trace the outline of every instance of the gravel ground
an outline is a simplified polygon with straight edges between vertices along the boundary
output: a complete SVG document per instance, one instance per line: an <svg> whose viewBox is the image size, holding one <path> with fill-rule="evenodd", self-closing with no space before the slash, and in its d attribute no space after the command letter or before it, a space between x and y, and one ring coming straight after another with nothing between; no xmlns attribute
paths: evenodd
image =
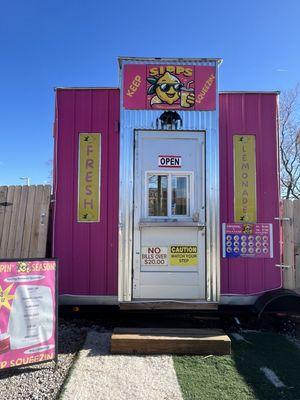
<svg viewBox="0 0 300 400"><path fill-rule="evenodd" d="M110 337L110 332L98 332L92 329L88 334L84 347L80 352L72 370L72 373L61 395L61 400L182 400L182 396L174 368L172 356L157 356L109 355Z"/></svg>
<svg viewBox="0 0 300 400"><path fill-rule="evenodd" d="M40 400L53 400L58 398L62 386L68 374L70 368L78 351L82 346L86 336L87 329L84 325L68 321L60 320L59 325L59 351L57 368L55 368L55 362L50 362L29 366L22 367L4 371L0 371L0 400L25 400L29 399Z"/></svg>

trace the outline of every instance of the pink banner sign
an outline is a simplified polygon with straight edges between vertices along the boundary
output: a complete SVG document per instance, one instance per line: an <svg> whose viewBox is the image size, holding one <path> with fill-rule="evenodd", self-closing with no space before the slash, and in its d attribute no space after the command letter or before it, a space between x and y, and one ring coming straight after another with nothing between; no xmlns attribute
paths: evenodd
<svg viewBox="0 0 300 400"><path fill-rule="evenodd" d="M223 223L223 257L229 258L236 257L266 258L273 258L273 245L272 224L262 223L253 224Z"/></svg>
<svg viewBox="0 0 300 400"><path fill-rule="evenodd" d="M160 65L128 64L124 65L123 90L123 106L126 109L139 110L145 109L180 110L190 111L191 110L215 110L216 106L216 72L215 67L207 66L179 65L170 65L166 64Z"/></svg>
<svg viewBox="0 0 300 400"><path fill-rule="evenodd" d="M52 360L56 358L57 319L56 288L56 276L57 264L55 260L44 260L0 261L0 369L4 369L29 364L37 363Z"/></svg>

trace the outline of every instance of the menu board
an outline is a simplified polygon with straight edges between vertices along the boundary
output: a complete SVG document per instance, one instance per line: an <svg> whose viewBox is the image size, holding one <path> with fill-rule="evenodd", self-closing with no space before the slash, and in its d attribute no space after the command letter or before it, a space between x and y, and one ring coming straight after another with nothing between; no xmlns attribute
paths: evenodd
<svg viewBox="0 0 300 400"><path fill-rule="evenodd" d="M272 224L264 223L247 224L231 223L222 223L223 231L223 257L230 258L235 257L264 258L273 258L273 235Z"/></svg>
<svg viewBox="0 0 300 400"><path fill-rule="evenodd" d="M4 369L29 364L37 363L56 359L57 345L56 347L57 337L57 293L56 286L57 264L56 260L35 260L7 261L0 261L0 369Z"/></svg>

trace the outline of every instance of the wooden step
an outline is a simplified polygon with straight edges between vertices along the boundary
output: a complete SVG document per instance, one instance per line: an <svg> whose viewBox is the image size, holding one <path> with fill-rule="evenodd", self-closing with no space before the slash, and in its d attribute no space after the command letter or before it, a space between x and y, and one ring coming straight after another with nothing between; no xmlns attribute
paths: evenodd
<svg viewBox="0 0 300 400"><path fill-rule="evenodd" d="M151 328L115 328L111 338L111 353L116 354L186 354L209 355L226 355L231 354L231 342L229 337L222 330L214 329L173 329Z"/></svg>

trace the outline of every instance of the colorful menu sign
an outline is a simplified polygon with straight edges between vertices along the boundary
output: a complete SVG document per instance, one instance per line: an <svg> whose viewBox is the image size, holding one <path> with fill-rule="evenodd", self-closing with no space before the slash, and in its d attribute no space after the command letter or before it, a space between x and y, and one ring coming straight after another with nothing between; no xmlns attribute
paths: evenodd
<svg viewBox="0 0 300 400"><path fill-rule="evenodd" d="M0 261L0 369L4 369L29 364L37 363L56 359L57 349L57 297L56 284L57 262L54 260L44 260Z"/></svg>
<svg viewBox="0 0 300 400"><path fill-rule="evenodd" d="M100 218L100 163L101 141L101 135L98 133L79 133L79 154L78 177L78 201L77 218L78 222L99 222Z"/></svg>
<svg viewBox="0 0 300 400"><path fill-rule="evenodd" d="M125 109L138 110L146 109L179 110L216 110L216 68L211 66L178 65L174 64L149 65L143 64L124 64L123 89L123 106Z"/></svg>
<svg viewBox="0 0 300 400"><path fill-rule="evenodd" d="M257 210L256 187L256 163L255 140L255 135L233 135L234 171L234 222L257 222Z"/></svg>
<svg viewBox="0 0 300 400"><path fill-rule="evenodd" d="M273 228L272 224L264 223L247 224L229 223L222 223L223 231L223 257L230 258L234 257L269 258L273 257Z"/></svg>

